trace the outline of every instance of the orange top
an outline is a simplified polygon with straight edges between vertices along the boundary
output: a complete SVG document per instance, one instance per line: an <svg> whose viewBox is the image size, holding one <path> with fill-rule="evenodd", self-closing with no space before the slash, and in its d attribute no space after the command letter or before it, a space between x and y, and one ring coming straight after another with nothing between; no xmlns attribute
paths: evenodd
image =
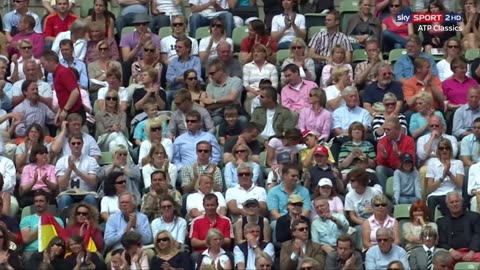
<svg viewBox="0 0 480 270"><path fill-rule="evenodd" d="M404 81L403 86L402 88L405 101L409 98L413 97L422 91L425 91L430 93L433 95L433 91L431 86L427 86L420 82L419 82L415 76L414 76ZM440 79L436 76L432 76L432 82L433 86L440 90L442 89L441 83ZM435 98L435 96L433 96L433 106L436 109L444 111L443 110L443 104L440 104ZM416 111L415 107L410 105L409 110Z"/></svg>

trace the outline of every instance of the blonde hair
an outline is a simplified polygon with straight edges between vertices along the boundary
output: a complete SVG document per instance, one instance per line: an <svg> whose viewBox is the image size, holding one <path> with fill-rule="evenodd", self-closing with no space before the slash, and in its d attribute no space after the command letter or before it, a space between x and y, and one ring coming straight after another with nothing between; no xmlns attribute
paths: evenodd
<svg viewBox="0 0 480 270"><path fill-rule="evenodd" d="M421 91L415 96L416 100L419 99L423 100L426 103L432 105L433 103L433 97L430 93L425 91Z"/></svg>
<svg viewBox="0 0 480 270"><path fill-rule="evenodd" d="M152 119L148 119L144 130L146 135L148 139L150 139L151 131L152 130L150 130L152 126L160 126L162 129L163 132L163 122L161 118L156 117Z"/></svg>
<svg viewBox="0 0 480 270"><path fill-rule="evenodd" d="M343 66L341 66L334 68L334 69L331 76L332 80L332 81L336 83L342 75L347 74L349 73L349 69L345 66L341 65Z"/></svg>

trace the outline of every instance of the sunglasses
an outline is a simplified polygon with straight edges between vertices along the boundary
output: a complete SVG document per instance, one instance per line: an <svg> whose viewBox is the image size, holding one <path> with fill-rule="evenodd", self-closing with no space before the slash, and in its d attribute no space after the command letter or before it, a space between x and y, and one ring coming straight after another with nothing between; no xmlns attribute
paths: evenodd
<svg viewBox="0 0 480 270"><path fill-rule="evenodd" d="M217 71L213 71L208 73L211 77L212 76L216 73L217 73Z"/></svg>
<svg viewBox="0 0 480 270"><path fill-rule="evenodd" d="M379 206L384 207L388 206L387 205L386 203L381 203L379 204L375 204L375 207L381 207Z"/></svg>
<svg viewBox="0 0 480 270"><path fill-rule="evenodd" d="M84 216L88 216L88 212L81 212L77 211L76 214L77 216L81 216L79 215Z"/></svg>
<svg viewBox="0 0 480 270"><path fill-rule="evenodd" d="M303 48L302 46L292 46L291 49L294 50L299 50Z"/></svg>
<svg viewBox="0 0 480 270"><path fill-rule="evenodd" d="M451 150L451 148L449 147L439 147L438 150L442 151Z"/></svg>
<svg viewBox="0 0 480 270"><path fill-rule="evenodd" d="M169 204L171 205L164 205L160 207L163 209L172 209L173 207L173 205Z"/></svg>
<svg viewBox="0 0 480 270"><path fill-rule="evenodd" d="M191 119L187 119L186 122L189 123L197 123L197 122L196 118L195 120Z"/></svg>
<svg viewBox="0 0 480 270"><path fill-rule="evenodd" d="M126 184L126 180L122 180L120 181L114 183L120 185Z"/></svg>
<svg viewBox="0 0 480 270"><path fill-rule="evenodd" d="M440 127L440 125L436 124L432 124L430 125L429 126L429 127L436 128Z"/></svg>
<svg viewBox="0 0 480 270"><path fill-rule="evenodd" d="M390 5L391 8L396 8L400 7L400 5Z"/></svg>
<svg viewBox="0 0 480 270"><path fill-rule="evenodd" d="M116 97L107 96L105 99L108 101L116 101L119 99Z"/></svg>
<svg viewBox="0 0 480 270"><path fill-rule="evenodd" d="M125 156L125 157L129 154L125 152L121 152L123 153L116 153L120 156Z"/></svg>
<svg viewBox="0 0 480 270"><path fill-rule="evenodd" d="M145 26L149 23L145 22L141 22L143 23L136 23L135 26Z"/></svg>
<svg viewBox="0 0 480 270"><path fill-rule="evenodd" d="M81 142L71 142L70 144L74 146L79 146L83 143Z"/></svg>
<svg viewBox="0 0 480 270"><path fill-rule="evenodd" d="M387 72L382 74L384 75L382 76L391 76L394 74L391 72Z"/></svg>
<svg viewBox="0 0 480 270"><path fill-rule="evenodd" d="M214 24L210 27L215 28L223 28L223 25L221 24Z"/></svg>
<svg viewBox="0 0 480 270"><path fill-rule="evenodd" d="M236 149L235 154L241 153L245 153L247 151L243 149L241 150L237 150Z"/></svg>
<svg viewBox="0 0 480 270"><path fill-rule="evenodd" d="M27 46L29 47L21 47L21 49L25 50L32 49L32 46Z"/></svg>
<svg viewBox="0 0 480 270"><path fill-rule="evenodd" d="M260 264L259 267L263 268L267 268L271 267L271 264Z"/></svg>
<svg viewBox="0 0 480 270"><path fill-rule="evenodd" d="M172 26L175 27L183 26L185 24L183 23L173 23Z"/></svg>
<svg viewBox="0 0 480 270"><path fill-rule="evenodd" d="M110 49L107 47L101 47L100 46L99 51L106 51Z"/></svg>
<svg viewBox="0 0 480 270"><path fill-rule="evenodd" d="M155 52L155 49L150 49L144 48L144 52L153 52L151 53Z"/></svg>
<svg viewBox="0 0 480 270"><path fill-rule="evenodd" d="M377 238L377 242L380 242L378 243L383 242L387 242L390 240L387 238L379 238L381 239Z"/></svg>
<svg viewBox="0 0 480 270"><path fill-rule="evenodd" d="M161 238L157 238L157 243L164 242L169 242L170 240L170 238L168 237L165 237Z"/></svg>
<svg viewBox="0 0 480 270"><path fill-rule="evenodd" d="M392 103L386 103L383 105L388 106L394 106L397 104L394 102L390 102Z"/></svg>
<svg viewBox="0 0 480 270"><path fill-rule="evenodd" d="M210 153L210 150L202 149L198 149L197 152L202 153Z"/></svg>
<svg viewBox="0 0 480 270"><path fill-rule="evenodd" d="M162 128L160 127L151 127L150 130L152 132L162 131Z"/></svg>
<svg viewBox="0 0 480 270"><path fill-rule="evenodd" d="M191 81L195 81L199 79L196 77L188 77L187 79Z"/></svg>
<svg viewBox="0 0 480 270"><path fill-rule="evenodd" d="M236 174L239 176L237 177L242 177L251 176L251 173L246 172L244 173L240 173Z"/></svg>
<svg viewBox="0 0 480 270"><path fill-rule="evenodd" d="M299 227L301 228L297 228L296 230L302 232L308 231L308 227Z"/></svg>
<svg viewBox="0 0 480 270"><path fill-rule="evenodd" d="M308 266L304 267L299 268L302 270L313 270L313 266Z"/></svg>
<svg viewBox="0 0 480 270"><path fill-rule="evenodd" d="M449 45L446 47L451 48L459 48L459 46L457 45Z"/></svg>
<svg viewBox="0 0 480 270"><path fill-rule="evenodd" d="M303 207L303 203L301 202L297 202L299 203L290 203L290 205L297 207Z"/></svg>

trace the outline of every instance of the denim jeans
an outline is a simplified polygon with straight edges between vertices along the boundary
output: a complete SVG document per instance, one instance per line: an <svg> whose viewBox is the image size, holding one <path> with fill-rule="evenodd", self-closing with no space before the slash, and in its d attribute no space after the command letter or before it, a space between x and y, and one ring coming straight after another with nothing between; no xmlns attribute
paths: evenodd
<svg viewBox="0 0 480 270"><path fill-rule="evenodd" d="M386 30L382 32L382 39L383 43L384 51L389 51L393 49L401 48L405 48L407 39L396 34L388 30Z"/></svg>
<svg viewBox="0 0 480 270"><path fill-rule="evenodd" d="M161 27L165 27L170 26L170 17L166 15L155 15L157 16L153 16L149 24L150 31L156 34L158 34Z"/></svg>
<svg viewBox="0 0 480 270"><path fill-rule="evenodd" d="M127 26L131 26L133 25L133 21L136 14L137 13L128 13L128 14L117 16L116 21L115 20L117 33L120 37L123 28ZM158 33L159 32L155 33L158 34Z"/></svg>
<svg viewBox="0 0 480 270"><path fill-rule="evenodd" d="M189 21L190 21L190 31L189 36L195 38L196 30L199 28L204 26L208 26L211 20L197 13L192 13L192 14ZM234 25L233 15L229 12L224 12L218 15L223 21L225 31L228 37L232 38L232 34Z"/></svg>
<svg viewBox="0 0 480 270"><path fill-rule="evenodd" d="M283 49L289 49L290 47L291 42L289 41L285 41L277 44L277 48L278 50Z"/></svg>
<svg viewBox="0 0 480 270"><path fill-rule="evenodd" d="M96 208L98 205L98 203L97 198L96 198L92 195L87 195L80 200L77 199L72 196L65 194L64 193L58 200L58 209L62 210L67 207L68 207L76 202L81 201L94 205Z"/></svg>
<svg viewBox="0 0 480 270"><path fill-rule="evenodd" d="M397 205L398 204L411 204L417 201L418 200L420 200L421 199L414 196L400 196L398 199Z"/></svg>
<svg viewBox="0 0 480 270"><path fill-rule="evenodd" d="M394 170L390 168L385 166L380 165L376 167L376 171L379 182L379 183L382 187L383 192L387 191L386 190L386 186L387 178L393 176Z"/></svg>

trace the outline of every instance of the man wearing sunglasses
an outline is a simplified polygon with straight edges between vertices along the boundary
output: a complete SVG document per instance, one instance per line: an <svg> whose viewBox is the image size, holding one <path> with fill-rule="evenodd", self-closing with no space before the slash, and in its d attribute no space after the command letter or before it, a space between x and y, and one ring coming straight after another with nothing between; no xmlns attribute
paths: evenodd
<svg viewBox="0 0 480 270"><path fill-rule="evenodd" d="M186 17L182 15L172 16L172 21L171 25L172 31L172 35L165 37L161 39L161 49L160 53L161 59L162 64L168 65L171 60L177 55L176 48L176 41L179 39L187 38L191 40L192 44L190 55L198 55L199 53L198 41L195 39L186 35L186 30L188 26L188 21Z"/></svg>
<svg viewBox="0 0 480 270"><path fill-rule="evenodd" d="M313 242L309 239L310 231L308 222L302 219L300 219L293 222L291 226L293 239L283 243L281 248L280 259L280 263L281 269L295 269L299 261L305 257L310 257L316 260L319 264L319 269L324 269L325 261L325 253L321 248L320 244Z"/></svg>
<svg viewBox="0 0 480 270"><path fill-rule="evenodd" d="M232 13L229 12L229 8L228 1L224 0L189 0L189 5L190 3L192 13L190 19L190 36L195 36L197 29L203 26L207 26L213 18L220 17L223 21L225 26L225 30L228 37L232 38L232 33L234 26L234 21Z"/></svg>
<svg viewBox="0 0 480 270"><path fill-rule="evenodd" d="M396 260L400 261L403 265L405 270L410 270L407 253L403 248L393 243L394 242L393 231L387 228L382 228L378 229L376 233L376 237L378 244L372 247L367 251L365 261L365 269L369 269L386 270L388 265L391 261Z"/></svg>
<svg viewBox="0 0 480 270"><path fill-rule="evenodd" d="M143 45L150 40L154 43L157 49L160 49L161 45L160 37L149 30L148 26L150 19L147 13L144 0L134 0L137 4L123 6L122 11L123 16L119 16L116 21L117 33L121 33L123 27L130 25L134 25L135 31L121 36L119 47L120 46L122 58L124 62L136 61L138 59L142 59L144 54ZM139 8L138 10L146 9L138 13L123 13L123 10L129 9L134 6ZM118 4L122 5L122 2L127 0L120 0Z"/></svg>

